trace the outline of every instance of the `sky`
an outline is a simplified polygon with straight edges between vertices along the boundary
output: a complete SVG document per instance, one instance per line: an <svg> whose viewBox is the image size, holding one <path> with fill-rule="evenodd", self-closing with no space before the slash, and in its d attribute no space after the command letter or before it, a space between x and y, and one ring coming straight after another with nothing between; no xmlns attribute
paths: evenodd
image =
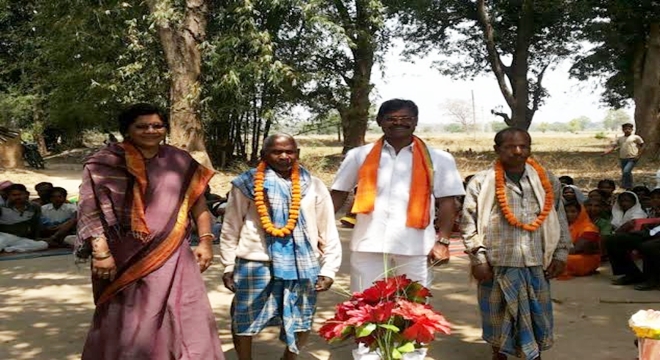
<svg viewBox="0 0 660 360"><path fill-rule="evenodd" d="M472 91L474 92L477 121L483 124L502 119L490 114L490 110L499 105L509 112L493 74L489 72L473 81L455 80L440 74L437 70L432 68L433 58L418 59L414 64L404 60L399 56L400 48L396 47L384 57L384 75L378 66L373 67L372 82L375 86L375 103L379 106L383 101L393 98L403 98L412 100L420 107L419 122L426 124L446 124L454 122L442 105L449 99L462 99L471 103ZM569 78L570 61L563 61L553 71L547 71L542 84L548 89L549 95L544 104L536 113L533 122L537 124L543 122L566 122L581 116L586 116L595 122L603 121L608 108L600 102L601 87L597 81L583 82ZM625 110L632 116L633 109L629 108Z"/></svg>

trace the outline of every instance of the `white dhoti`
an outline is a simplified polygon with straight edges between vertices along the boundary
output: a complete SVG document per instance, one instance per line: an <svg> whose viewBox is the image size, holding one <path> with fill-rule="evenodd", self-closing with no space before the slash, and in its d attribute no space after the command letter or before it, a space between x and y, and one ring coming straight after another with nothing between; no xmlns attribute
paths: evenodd
<svg viewBox="0 0 660 360"><path fill-rule="evenodd" d="M25 238L20 237L12 234L0 232L0 251L11 252L25 252L43 250L48 248L47 242L43 241L36 241L31 239Z"/></svg>

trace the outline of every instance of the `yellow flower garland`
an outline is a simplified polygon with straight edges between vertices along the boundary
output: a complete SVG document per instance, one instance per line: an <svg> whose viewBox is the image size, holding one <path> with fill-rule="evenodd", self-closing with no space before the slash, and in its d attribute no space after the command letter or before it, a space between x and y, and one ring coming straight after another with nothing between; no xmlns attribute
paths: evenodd
<svg viewBox="0 0 660 360"><path fill-rule="evenodd" d="M292 197L289 212L289 216L286 225L281 228L276 228L271 220L265 200L264 188L265 174L267 163L262 160L258 165L254 180L254 187L255 205L263 228L265 232L273 236L280 237L284 237L290 235L295 227L298 219L301 199L300 177L299 166L297 162L293 164L291 173L292 187Z"/></svg>
<svg viewBox="0 0 660 360"><path fill-rule="evenodd" d="M506 190L504 170L502 163L498 160L495 164L495 173L496 197L500 208L505 218L510 225L532 232L537 230L547 218L554 205L554 198L553 187L546 173L545 169L532 158L528 158L527 163L535 169L539 176L545 193L544 203L541 211L535 220L528 224L523 224L516 218L508 204L506 196Z"/></svg>

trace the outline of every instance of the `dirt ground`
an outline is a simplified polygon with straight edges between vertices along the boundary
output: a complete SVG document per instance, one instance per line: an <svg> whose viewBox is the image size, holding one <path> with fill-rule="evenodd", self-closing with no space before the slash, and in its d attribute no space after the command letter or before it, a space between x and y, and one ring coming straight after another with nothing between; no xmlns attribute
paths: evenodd
<svg viewBox="0 0 660 360"><path fill-rule="evenodd" d="M93 312L93 304L87 268L74 265L72 256L53 256L33 259L0 261L0 359L78 359ZM627 287L612 286L609 282L610 272L605 265L598 275L553 283L552 287L555 311L555 347L543 355L543 359L580 359L633 360L636 356L633 336L627 325L628 318L639 309L660 308L660 291L639 292ZM469 281L467 273L468 263L464 258L454 258L448 265L435 269L432 305L442 312L454 325L452 335L438 338L431 346L428 354L430 359L489 359L489 349L481 339L480 321L476 301L476 286ZM39 171L24 170L0 171L0 179L23 183L32 190L37 182L48 181L65 188L72 194L76 194L80 182L81 162L68 159L47 161L47 169ZM213 265L204 275L209 295L218 324L219 333L227 359L236 359L229 331L229 308L231 293L222 286L220 265ZM344 262L332 291L321 295L316 320L316 328L334 313L334 305L346 298L344 289L348 289L348 240L351 232L342 228L341 233L344 246ZM351 359L350 352L354 345L350 343L328 345L315 334L302 354L301 359ZM277 340L277 330L271 329L260 335L255 342L255 359L278 359L284 346ZM573 171L577 181L585 187L594 185L594 176L617 178L617 169L610 164L605 172L598 171L598 164L588 166L596 175L590 176L578 171ZM490 157L447 146L454 152L464 176L475 166L461 167L460 161L470 159L486 164ZM219 173L211 183L215 193L223 194L228 190L228 181L234 173ZM568 165L561 155L551 155L552 148L542 155L547 162L558 164L555 173L562 174ZM656 166L655 162L639 168L635 173L653 183ZM322 163L326 181L337 165ZM322 159L327 154L310 154L307 160ZM596 162L611 164L615 159L600 159ZM592 156L598 151L590 149Z"/></svg>
<svg viewBox="0 0 660 360"><path fill-rule="evenodd" d="M54 256L33 259L0 261L0 359L70 360L78 359L93 312L93 304L87 268L74 265L72 256ZM543 355L543 359L582 359L633 360L636 356L632 334L627 326L627 319L637 310L652 307L658 308L660 292L638 292L626 287L617 287L609 284L609 270L601 267L601 273L595 276L564 281L555 281L552 285L554 304L556 345ZM464 258L454 258L449 265L434 269L435 277L432 288L433 296L431 304L445 315L454 325L452 335L440 337L431 346L428 359L489 359L489 348L480 339L480 323L476 302L476 286L468 281L467 262ZM229 310L232 294L222 286L220 265L213 265L204 275L210 300L217 320L219 333L227 359L237 359L231 343ZM316 329L326 319L332 316L334 305L346 298L342 290L349 287L347 242L350 232L342 229L344 249L344 262L332 291L321 294L316 319ZM351 359L350 352L354 345L350 343L328 345L315 334L300 359ZM271 328L255 339L255 359L278 359L284 346L277 340L277 330ZM632 301L657 303L653 304L626 303Z"/></svg>

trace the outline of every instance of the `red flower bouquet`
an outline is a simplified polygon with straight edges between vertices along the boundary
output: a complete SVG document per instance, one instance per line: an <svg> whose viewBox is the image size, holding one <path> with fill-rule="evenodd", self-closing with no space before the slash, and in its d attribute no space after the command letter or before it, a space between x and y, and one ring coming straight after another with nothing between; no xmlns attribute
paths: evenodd
<svg viewBox="0 0 660 360"><path fill-rule="evenodd" d="M349 300L337 305L335 316L325 322L318 332L328 342L342 341L353 337L356 343L361 343L366 345L382 359L401 359L407 353L411 353L434 340L436 331L445 334L450 334L450 323L438 312L434 311L432 307L426 303L431 294L429 290L418 282L410 280L404 275L378 280L369 288L360 293L354 293Z"/></svg>

